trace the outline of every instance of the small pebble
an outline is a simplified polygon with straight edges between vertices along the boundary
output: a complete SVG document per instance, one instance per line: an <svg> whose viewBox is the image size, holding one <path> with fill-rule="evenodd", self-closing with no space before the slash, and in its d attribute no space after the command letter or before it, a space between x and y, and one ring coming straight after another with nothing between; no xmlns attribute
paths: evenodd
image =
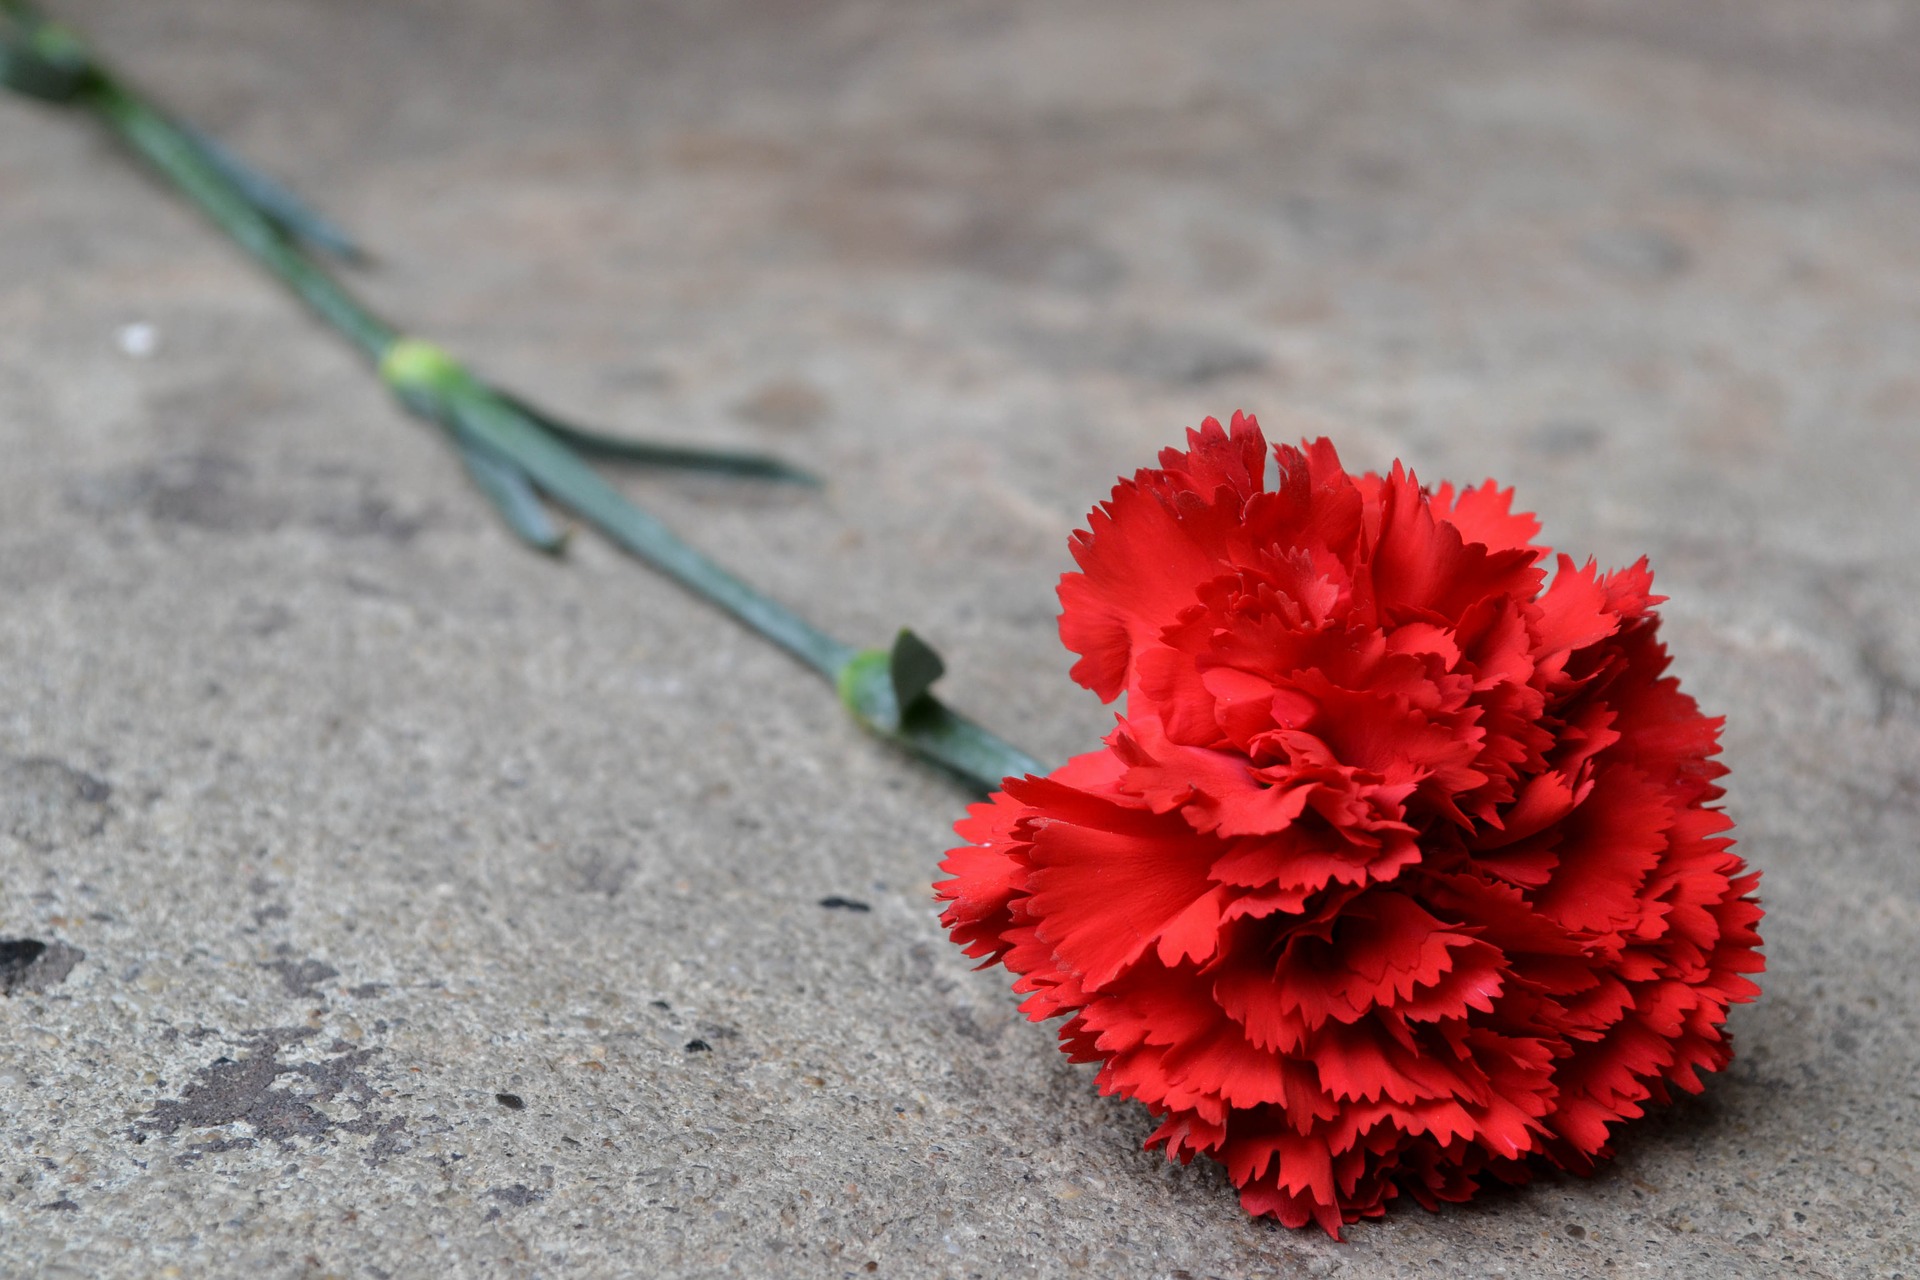
<svg viewBox="0 0 1920 1280"><path fill-rule="evenodd" d="M143 322L134 322L121 327L117 334L117 343L125 355L138 359L143 359L154 355L158 344L158 333L153 325Z"/></svg>

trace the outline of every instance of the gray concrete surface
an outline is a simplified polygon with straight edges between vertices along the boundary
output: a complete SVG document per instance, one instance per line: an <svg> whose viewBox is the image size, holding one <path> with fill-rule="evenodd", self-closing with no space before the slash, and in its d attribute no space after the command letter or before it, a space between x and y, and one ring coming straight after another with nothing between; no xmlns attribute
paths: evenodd
<svg viewBox="0 0 1920 1280"><path fill-rule="evenodd" d="M949 653L952 699L1050 759L1091 743L1108 716L1066 680L1050 596L1070 529L1111 481L1204 414L1254 409L1277 436L1332 433L1351 463L1516 483L1558 546L1614 565L1650 553L1688 687L1729 718L1730 804L1769 907L1766 996L1734 1017L1740 1055L1704 1095L1631 1130L1605 1172L1358 1227L1346 1245L1245 1220L1220 1173L1140 1152L1147 1116L1107 1099L942 939L926 888L963 795L861 737L803 672L588 537L562 567L516 549L433 436L396 414L348 355L78 119L0 102L0 936L55 942L66 976L23 974L0 1005L0 1273L19 1276L899 1275L1912 1277L1920 1273L1920 860L1920 518L1920 10L1902 0L1481 3L517 3L512 0L73 0L61 7L182 110L316 194L381 256L364 286L389 309L556 407L636 430L780 448L839 477L823 495L636 477L632 494L842 635L873 641L910 622ZM121 349L128 324L154 327L149 355Z"/></svg>

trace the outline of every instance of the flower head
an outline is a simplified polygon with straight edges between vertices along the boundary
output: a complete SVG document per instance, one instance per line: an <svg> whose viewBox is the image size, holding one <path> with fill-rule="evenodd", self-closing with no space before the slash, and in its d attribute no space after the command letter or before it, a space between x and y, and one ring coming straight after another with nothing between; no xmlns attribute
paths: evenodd
<svg viewBox="0 0 1920 1280"><path fill-rule="evenodd" d="M1605 575L1560 555L1549 583L1536 523L1496 487L1425 489L1397 463L1387 475L1348 475L1327 441L1269 451L1254 419L1236 414L1229 432L1213 419L1114 491L1072 543L1079 571L1063 577L1061 631L1080 683L1126 708L1104 746L1044 777L1014 779L961 823L938 890L952 937L972 955L1015 972L1029 1018L1067 1017L1059 1036L1074 1062L1098 1062L1101 1090L1140 1100L1163 1121L1148 1141L1183 1161L1204 1153L1225 1164L1248 1212L1334 1233L1405 1191L1427 1207L1470 1197L1485 1178L1523 1181L1533 1157L1581 1173L1608 1154L1610 1127L1728 1063L1727 1006L1757 995L1759 905L1719 809L1718 728L1668 677L1646 562Z"/></svg>

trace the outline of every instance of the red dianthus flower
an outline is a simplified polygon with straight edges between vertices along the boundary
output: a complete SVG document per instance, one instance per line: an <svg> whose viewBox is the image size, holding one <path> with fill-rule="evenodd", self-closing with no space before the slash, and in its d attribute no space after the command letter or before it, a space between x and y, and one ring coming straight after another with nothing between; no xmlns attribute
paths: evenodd
<svg viewBox="0 0 1920 1280"><path fill-rule="evenodd" d="M1511 490L1422 488L1405 469L1350 477L1329 442L1277 449L1278 486L1267 488L1268 449L1254 419L1236 414L1229 435L1214 419L1112 493L1071 546L1080 571L1063 577L1061 631L1080 683L1126 708L1104 746L1043 778L1014 779L961 823L938 890L954 941L1017 974L1029 1018L1068 1016L1059 1036L1074 1062L1100 1062L1099 1087L1141 1101L1163 1121L1148 1141L1185 1162L1201 1152L1224 1162L1248 1212L1338 1232L1404 1191L1429 1208L1470 1197L1484 1177L1523 1181L1532 1156L1580 1173L1608 1154L1609 1126L1728 1063L1727 1006L1757 995L1759 905L1716 801L1718 727L1667 677L1646 562L1604 576L1563 556L1547 585L1536 520L1510 510Z"/></svg>

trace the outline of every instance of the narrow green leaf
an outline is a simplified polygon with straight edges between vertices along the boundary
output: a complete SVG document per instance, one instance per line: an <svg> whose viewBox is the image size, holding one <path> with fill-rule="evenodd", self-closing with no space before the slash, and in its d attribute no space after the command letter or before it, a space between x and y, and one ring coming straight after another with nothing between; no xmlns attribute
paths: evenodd
<svg viewBox="0 0 1920 1280"><path fill-rule="evenodd" d="M427 344L395 344L394 357L381 365L390 385L413 384L420 375L443 380L442 385L454 388L463 407L462 422L504 458L511 459L550 500L608 536L613 542L725 611L832 681L856 650L825 633L786 606L742 580L690 545L655 517L634 504L597 473L577 451L454 364L436 367L439 358Z"/></svg>
<svg viewBox="0 0 1920 1280"><path fill-rule="evenodd" d="M412 413L442 426L455 446L472 479L518 537L533 548L554 555L563 550L568 536L554 522L523 467L517 461L498 430L499 420L515 413L441 348L414 338L394 341L380 361L381 378Z"/></svg>
<svg viewBox="0 0 1920 1280"><path fill-rule="evenodd" d="M886 737L898 737L912 712L932 701L927 692L945 669L940 657L911 631L902 628L890 650L870 649L858 652L846 662L836 677L837 689L846 708L870 728Z"/></svg>
<svg viewBox="0 0 1920 1280"><path fill-rule="evenodd" d="M523 472L467 438L464 432L456 432L456 445L469 474L479 489L488 497L515 535L533 548L547 554L557 554L564 550L569 535L556 524Z"/></svg>
<svg viewBox="0 0 1920 1280"><path fill-rule="evenodd" d="M944 663L938 654L910 629L902 629L898 634L888 658L889 676L896 704L903 717L926 694L932 685L945 671Z"/></svg>
<svg viewBox="0 0 1920 1280"><path fill-rule="evenodd" d="M946 707L929 690L945 669L937 653L914 633L903 628L890 650L870 649L855 654L841 668L836 683L843 704L864 726L983 790L992 792L1006 776L1045 772L1039 762Z"/></svg>
<svg viewBox="0 0 1920 1280"><path fill-rule="evenodd" d="M589 456L638 465L713 472L815 486L821 484L818 478L775 457L760 452L655 443L609 434L568 423L506 392L497 392L502 400L564 443Z"/></svg>
<svg viewBox="0 0 1920 1280"><path fill-rule="evenodd" d="M902 725L902 710L893 679L891 654L886 650L870 649L856 653L842 667L836 680L837 691L844 706L860 721L883 736L894 736Z"/></svg>
<svg viewBox="0 0 1920 1280"><path fill-rule="evenodd" d="M841 669L836 683L844 706L869 729L985 792L995 791L1006 777L1045 773L1043 764L942 704L929 690L945 669L937 653L909 629L900 631L891 650L869 649L854 655Z"/></svg>
<svg viewBox="0 0 1920 1280"><path fill-rule="evenodd" d="M26 96L54 103L70 102L96 80L96 72L81 42L71 32L24 12L9 9L14 29L0 39L0 84Z"/></svg>
<svg viewBox="0 0 1920 1280"><path fill-rule="evenodd" d="M199 151L205 162L228 180L247 199L291 237L344 261L360 264L368 261L364 251L347 233L318 212L297 194L253 167L236 154L196 128L176 121L175 126Z"/></svg>

